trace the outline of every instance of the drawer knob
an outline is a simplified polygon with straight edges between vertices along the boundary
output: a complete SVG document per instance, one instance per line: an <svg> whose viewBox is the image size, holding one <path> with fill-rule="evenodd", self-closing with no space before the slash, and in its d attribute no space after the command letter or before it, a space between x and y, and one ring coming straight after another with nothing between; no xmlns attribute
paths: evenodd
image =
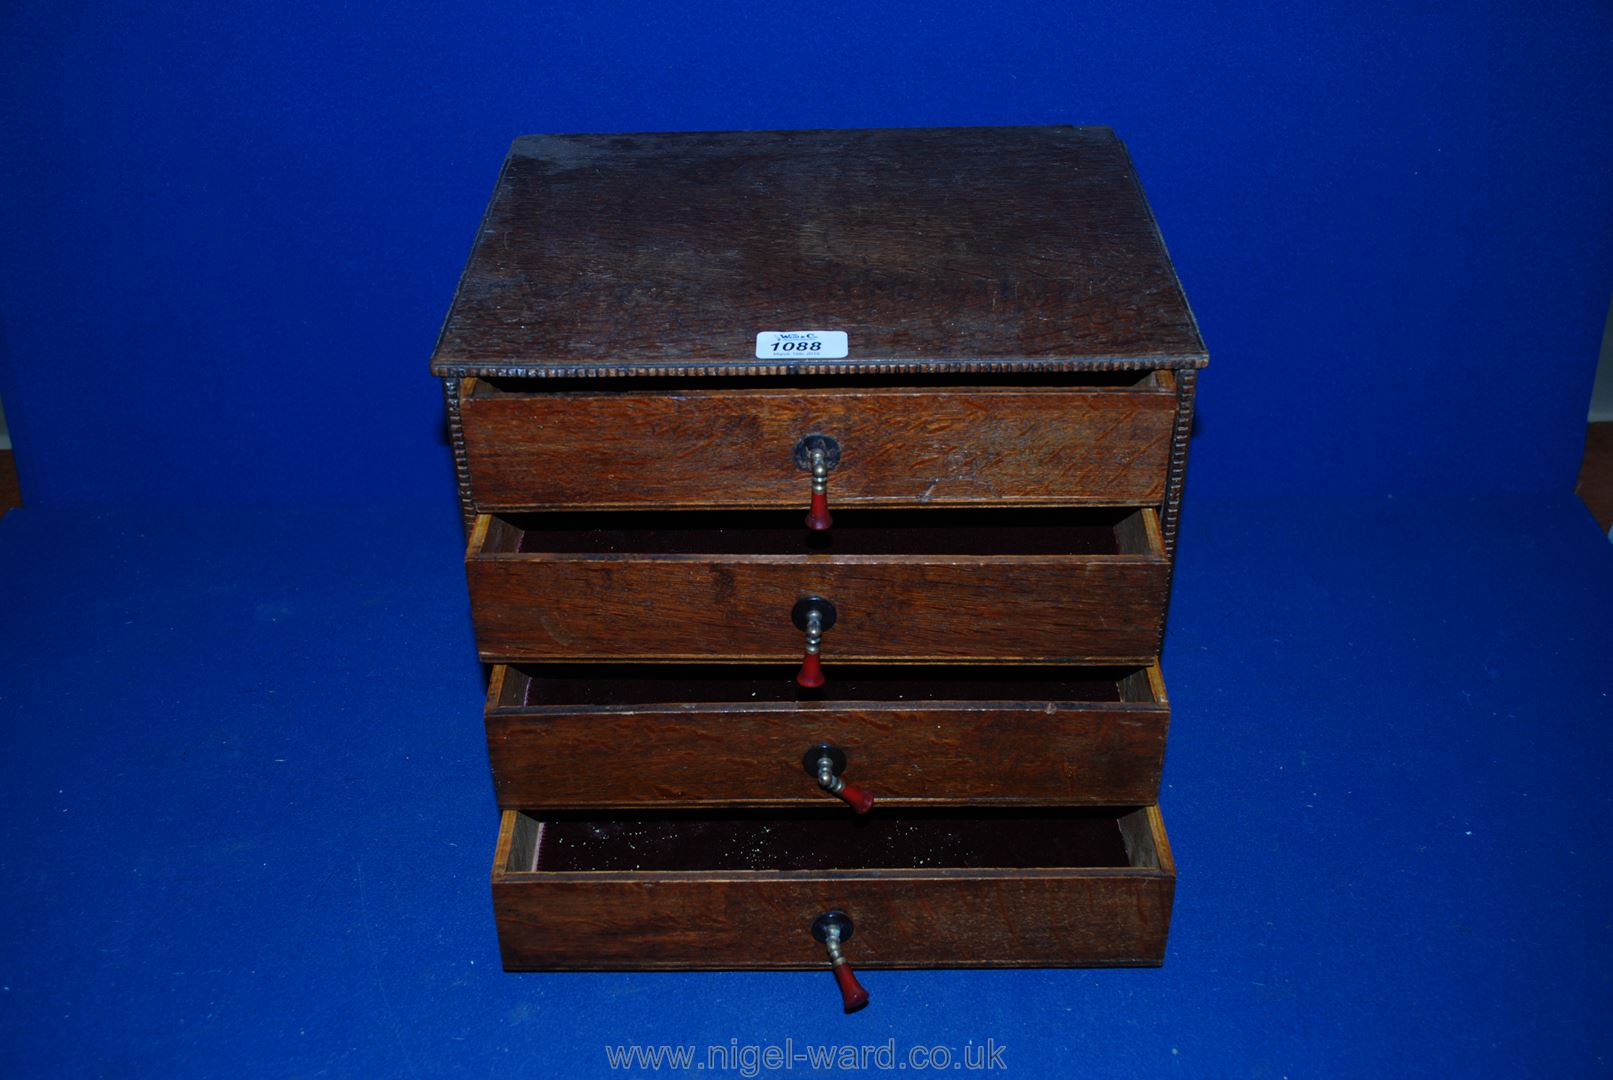
<svg viewBox="0 0 1613 1080"><path fill-rule="evenodd" d="M853 926L850 916L838 911L831 911L818 916L812 924L811 931L814 938L825 946L837 984L842 995L844 1012L850 1013L865 1007L869 1000L868 992L860 984L843 954L841 944L852 936Z"/></svg>
<svg viewBox="0 0 1613 1080"><path fill-rule="evenodd" d="M839 464L840 448L836 440L829 436L813 435L804 438L797 444L794 455L797 465L811 473L811 495L809 511L804 521L808 529L818 531L828 530L833 522L828 503L828 473Z"/></svg>
<svg viewBox="0 0 1613 1080"><path fill-rule="evenodd" d="M874 805L875 795L865 788L845 782L840 775L847 767L847 757L840 748L824 743L811 747L803 757L803 765L808 774L814 777L824 790L842 799L859 814L867 813Z"/></svg>
<svg viewBox="0 0 1613 1080"><path fill-rule="evenodd" d="M808 689L822 686L825 682L819 657L823 633L830 629L836 621L836 611L832 603L822 597L808 596L797 601L792 610L792 623L805 633L805 651L802 665L796 677L797 684Z"/></svg>

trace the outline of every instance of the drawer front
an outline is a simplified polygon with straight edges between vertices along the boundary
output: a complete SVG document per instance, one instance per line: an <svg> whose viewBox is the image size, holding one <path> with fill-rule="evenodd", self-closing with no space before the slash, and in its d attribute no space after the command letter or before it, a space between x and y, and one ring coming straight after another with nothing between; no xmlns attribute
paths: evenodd
<svg viewBox="0 0 1613 1080"><path fill-rule="evenodd" d="M791 614L802 597L822 597L835 607L836 620L823 636L823 660L988 660L1077 663L1094 659L1143 662L1156 653L1168 589L1168 567L1154 510L1134 511L1014 511L1030 525L937 527L936 521L975 521L1008 511L848 511L827 538L836 554L815 553L803 544L817 543L797 523L786 529L753 526L581 529L556 526L552 516L525 522L482 516L473 532L466 563L480 655L489 662L532 660L782 660L801 655L805 641ZM970 554L981 549L1014 554Z"/></svg>
<svg viewBox="0 0 1613 1080"><path fill-rule="evenodd" d="M810 935L810 924L822 913L841 910L851 918L855 929L844 950L853 967L1136 966L1162 963L1174 889L1174 871L1157 807L1145 807L1123 815L1119 828L1129 832L1123 865L1104 867L971 868L689 872L626 870L546 872L531 850L547 828L515 811L505 813L492 886L504 963L507 969L828 968L823 948Z"/></svg>
<svg viewBox="0 0 1613 1080"><path fill-rule="evenodd" d="M794 457L797 444L809 434L832 437L841 451L828 483L830 505L1052 504L1156 505L1163 496L1176 398L1172 389L1149 378L1144 387L1018 390L988 387L934 389L633 391L609 393L490 394L481 383L462 402L462 419L472 495L482 509L766 507L806 506L810 479Z"/></svg>
<svg viewBox="0 0 1613 1080"><path fill-rule="evenodd" d="M736 679L726 693L702 693L695 681L687 704L515 705L501 702L537 700L547 678L500 666L494 669L485 721L499 805L522 808L648 808L836 805L803 765L810 749L827 743L844 754L843 778L873 793L879 805L1135 805L1156 801L1170 713L1157 665L1060 684L1031 670L1024 683L918 688L876 673L859 686L860 674L836 669L822 691L800 691L784 666L747 691L748 680ZM949 689L968 689L1005 700L945 700ZM608 669L595 678L632 686L637 675ZM838 700L768 701L768 697L810 697L836 691ZM677 667L664 677L677 682Z"/></svg>
<svg viewBox="0 0 1613 1080"><path fill-rule="evenodd" d="M790 615L799 598L821 596L835 604L838 621L822 638L823 663L856 660L992 660L1045 662L1145 659L1157 650L1167 591L1165 562L1129 557L897 558L826 558L809 562L779 558L733 557L705 559L553 556L473 559L467 570L480 657L488 662L546 659L649 660L695 659L784 660L802 655L804 639Z"/></svg>

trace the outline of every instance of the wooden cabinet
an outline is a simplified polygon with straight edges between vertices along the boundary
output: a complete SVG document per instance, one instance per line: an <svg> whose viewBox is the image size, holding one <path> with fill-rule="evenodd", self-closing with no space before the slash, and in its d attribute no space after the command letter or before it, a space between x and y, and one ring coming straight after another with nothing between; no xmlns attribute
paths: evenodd
<svg viewBox="0 0 1613 1080"><path fill-rule="evenodd" d="M484 722L502 817L492 880L504 962L511 968L834 967L850 1008L861 1004L849 967L1156 964L1163 958L1175 873L1157 803L1170 711L1159 661L1198 368L1207 355L1123 146L1109 129L1052 127L525 137L514 143L431 361L445 391L468 543L466 565L478 650L492 668Z"/></svg>

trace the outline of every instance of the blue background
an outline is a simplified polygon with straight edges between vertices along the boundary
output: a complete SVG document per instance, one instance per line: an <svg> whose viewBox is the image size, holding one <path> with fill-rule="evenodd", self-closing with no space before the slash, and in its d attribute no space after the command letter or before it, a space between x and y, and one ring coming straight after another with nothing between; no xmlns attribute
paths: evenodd
<svg viewBox="0 0 1613 1080"><path fill-rule="evenodd" d="M0 304L8 348L0 388L15 435L25 495L36 505L410 502L450 499L439 399L424 364L504 151L513 135L530 132L1081 122L1111 124L1128 142L1218 366L1204 385L1193 489L1198 495L1548 493L1571 486L1600 332L1613 284L1613 80L1607 78L1613 11L1607 4L942 4L608 3L407 5L287 1L220 4L20 4L0 17L0 221L5 229Z"/></svg>
<svg viewBox="0 0 1613 1080"><path fill-rule="evenodd" d="M1174 713L1161 804L1180 873L1165 966L1141 971L865 971L870 1007L845 1018L829 973L505 974L500 968L487 883L497 816L488 774L455 513L424 509L367 512L364 528L384 546L333 540L329 514L318 510L13 510L0 528L0 898L0 1075L609 1076L605 1046L783 1044L1005 1045L1009 1076L1582 1076L1608 1073L1607 1019L1613 1012L1612 855L1613 551L1575 498L1206 501L1184 520L1165 666Z"/></svg>
<svg viewBox="0 0 1613 1080"><path fill-rule="evenodd" d="M1613 10L1606 5L738 5L366 5L291 1L221 5L13 4L0 11L0 381L29 507L0 521L0 1074L604 1075L606 1043L1001 1042L1019 1075L1456 1075L1610 1071L1602 1032L1612 1007L1613 554L1570 491L1613 264ZM842 1019L826 974L506 975L499 970L486 882L494 824L441 401L425 360L505 146L523 132L1045 122L1110 123L1128 141L1210 345L1165 663L1175 714L1162 802L1182 876L1168 958L1160 971L869 972L870 1009Z"/></svg>

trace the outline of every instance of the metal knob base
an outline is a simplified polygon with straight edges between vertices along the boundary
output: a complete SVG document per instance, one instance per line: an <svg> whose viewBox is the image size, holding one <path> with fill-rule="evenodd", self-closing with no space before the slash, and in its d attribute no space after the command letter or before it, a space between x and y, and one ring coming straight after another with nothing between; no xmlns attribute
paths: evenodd
<svg viewBox="0 0 1613 1080"><path fill-rule="evenodd" d="M811 473L810 504L804 523L809 530L824 531L832 527L833 521L828 504L828 474L840 461L839 443L830 436L812 435L804 438L796 445L793 456L797 466Z"/></svg>
<svg viewBox="0 0 1613 1080"><path fill-rule="evenodd" d="M792 610L792 621L797 628L805 631L805 650L802 665L796 676L797 683L804 688L815 689L822 686L826 681L819 657L823 633L833 626L836 620L836 612L833 604L827 600L816 596L808 596L797 601Z"/></svg>
<svg viewBox="0 0 1613 1080"><path fill-rule="evenodd" d="M839 774L844 771L847 765L846 754L840 748L824 743L810 748L803 757L802 762L805 771L815 779L823 790L842 799L858 814L866 814L875 804L875 795L867 789L844 781Z"/></svg>

